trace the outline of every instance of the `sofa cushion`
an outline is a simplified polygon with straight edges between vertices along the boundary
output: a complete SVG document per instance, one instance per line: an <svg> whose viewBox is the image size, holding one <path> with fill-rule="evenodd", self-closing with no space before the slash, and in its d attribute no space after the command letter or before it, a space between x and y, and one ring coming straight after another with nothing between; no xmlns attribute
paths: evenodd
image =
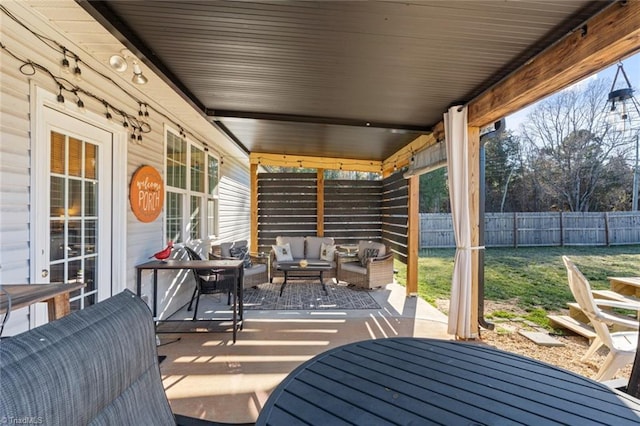
<svg viewBox="0 0 640 426"><path fill-rule="evenodd" d="M244 269L244 277L253 276L257 274L267 272L267 265L265 264L255 263L257 264L252 264L252 266Z"/></svg>
<svg viewBox="0 0 640 426"><path fill-rule="evenodd" d="M271 246L275 254L277 262L293 261L292 251L291 247L289 243L284 244Z"/></svg>
<svg viewBox="0 0 640 426"><path fill-rule="evenodd" d="M367 270L366 268L361 266L360 262L348 262L340 265L341 269L352 272L358 273L366 276Z"/></svg>
<svg viewBox="0 0 640 426"><path fill-rule="evenodd" d="M306 258L311 259L321 259L321 252L322 244L333 245L334 243L334 239L330 237L320 237L310 236L306 238Z"/></svg>
<svg viewBox="0 0 640 426"><path fill-rule="evenodd" d="M305 237L278 236L276 239L276 245L283 245L289 243L291 253L294 259L301 259L305 258Z"/></svg>
<svg viewBox="0 0 640 426"><path fill-rule="evenodd" d="M327 244L323 242L321 246L320 257L321 260L332 261L335 259L336 246L332 244Z"/></svg>
<svg viewBox="0 0 640 426"><path fill-rule="evenodd" d="M226 242L220 244L221 253L220 254L222 258L230 258L231 256L230 250L234 243L232 242Z"/></svg>

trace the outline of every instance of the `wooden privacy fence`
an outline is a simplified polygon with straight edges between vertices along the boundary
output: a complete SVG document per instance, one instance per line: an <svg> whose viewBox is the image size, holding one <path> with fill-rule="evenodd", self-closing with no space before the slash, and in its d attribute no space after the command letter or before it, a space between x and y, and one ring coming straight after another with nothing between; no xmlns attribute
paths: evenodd
<svg viewBox="0 0 640 426"><path fill-rule="evenodd" d="M640 244L640 212L593 212L584 213L562 212L542 212L538 213L485 213L485 246L492 247L557 246L573 246L586 245L590 246ZM450 214L422 213L420 223L420 248L438 248L455 247L455 243Z"/></svg>
<svg viewBox="0 0 640 426"><path fill-rule="evenodd" d="M340 180L324 179L323 174L311 173L259 173L257 177L258 189L258 250L268 252L278 236L310 236L321 235L334 238L337 244L353 244L361 240L371 240L385 243L392 251L397 259L406 263L407 255L408 189L407 182L399 172L380 180Z"/></svg>

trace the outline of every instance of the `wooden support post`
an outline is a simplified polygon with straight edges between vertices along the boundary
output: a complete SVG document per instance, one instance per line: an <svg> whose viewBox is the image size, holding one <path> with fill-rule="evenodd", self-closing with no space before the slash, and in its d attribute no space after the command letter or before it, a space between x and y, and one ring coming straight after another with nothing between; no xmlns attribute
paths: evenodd
<svg viewBox="0 0 640 426"><path fill-rule="evenodd" d="M70 313L70 297L68 292L56 295L52 298L47 300L48 314L48 318L50 322L60 318Z"/></svg>
<svg viewBox="0 0 640 426"><path fill-rule="evenodd" d="M324 169L317 169L317 236L324 236Z"/></svg>
<svg viewBox="0 0 640 426"><path fill-rule="evenodd" d="M479 167L480 141L480 136L479 127L468 127L468 157L469 194L471 243L471 247L478 247L480 240L479 236L480 224L480 183L479 178L480 174ZM471 256L472 258L472 284L471 289L472 293L471 306L471 332L477 337L479 334L479 319L478 315L479 297L479 249L472 250Z"/></svg>
<svg viewBox="0 0 640 426"><path fill-rule="evenodd" d="M419 242L420 238L419 231L419 176L413 176L408 179L409 186L408 209L408 227L407 232L408 242L407 253L406 296L416 296L418 293L418 272Z"/></svg>
<svg viewBox="0 0 640 426"><path fill-rule="evenodd" d="M258 175L258 164L251 163L250 166L250 188L251 192L250 199L250 209L251 213L250 220L251 221L250 228L250 253L258 253Z"/></svg>

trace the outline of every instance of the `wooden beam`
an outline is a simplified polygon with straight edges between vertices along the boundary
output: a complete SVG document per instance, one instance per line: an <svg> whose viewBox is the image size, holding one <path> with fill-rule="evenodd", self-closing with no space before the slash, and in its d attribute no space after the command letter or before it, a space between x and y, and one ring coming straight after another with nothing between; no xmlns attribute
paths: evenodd
<svg viewBox="0 0 640 426"><path fill-rule="evenodd" d="M480 127L468 127L468 160L469 192L468 199L470 211L471 247L478 247L480 241L479 237L480 223L480 184L479 179ZM479 319L478 315L479 297L479 261L478 250L476 249L471 251L472 262L471 309L471 331L476 339L479 335Z"/></svg>
<svg viewBox="0 0 640 426"><path fill-rule="evenodd" d="M419 232L419 176L413 176L408 179L409 188L408 209L408 242L407 253L406 296L416 296L418 293L418 269L419 247L419 241L420 237Z"/></svg>
<svg viewBox="0 0 640 426"><path fill-rule="evenodd" d="M250 164L250 189L251 193L250 198L250 239L250 253L258 253L258 164Z"/></svg>
<svg viewBox="0 0 640 426"><path fill-rule="evenodd" d="M374 160L362 160L341 158L319 157L292 155L261 153L251 153L249 159L251 164L267 166L294 167L298 167L337 170L354 171L382 173L382 162Z"/></svg>
<svg viewBox="0 0 640 426"><path fill-rule="evenodd" d="M539 55L489 90L470 102L468 120L470 126L482 127L492 123L572 84L640 50L640 1L629 1L614 4L588 21L582 28L575 31Z"/></svg>
<svg viewBox="0 0 640 426"><path fill-rule="evenodd" d="M324 169L317 169L317 236L324 236Z"/></svg>
<svg viewBox="0 0 640 426"><path fill-rule="evenodd" d="M423 149L436 143L438 139L435 139L433 134L422 135L417 138L390 156L382 162L382 167L383 173L388 175L394 172L395 169L399 169L408 165L409 165L411 158L413 154Z"/></svg>

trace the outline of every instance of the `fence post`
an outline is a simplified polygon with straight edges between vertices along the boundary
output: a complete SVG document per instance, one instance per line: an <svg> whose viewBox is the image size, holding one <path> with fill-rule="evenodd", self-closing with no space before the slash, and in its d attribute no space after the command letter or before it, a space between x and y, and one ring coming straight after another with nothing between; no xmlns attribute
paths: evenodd
<svg viewBox="0 0 640 426"><path fill-rule="evenodd" d="M609 214L608 212L604 212L605 230L605 244L608 248L610 245L609 226Z"/></svg>
<svg viewBox="0 0 640 426"><path fill-rule="evenodd" d="M561 211L559 212L560 224L560 246L563 247L564 247L564 235L563 216L563 211Z"/></svg>
<svg viewBox="0 0 640 426"><path fill-rule="evenodd" d="M515 211L513 214L513 242L514 248L517 248L518 246L518 239L517 235L518 231L517 226L517 214Z"/></svg>

